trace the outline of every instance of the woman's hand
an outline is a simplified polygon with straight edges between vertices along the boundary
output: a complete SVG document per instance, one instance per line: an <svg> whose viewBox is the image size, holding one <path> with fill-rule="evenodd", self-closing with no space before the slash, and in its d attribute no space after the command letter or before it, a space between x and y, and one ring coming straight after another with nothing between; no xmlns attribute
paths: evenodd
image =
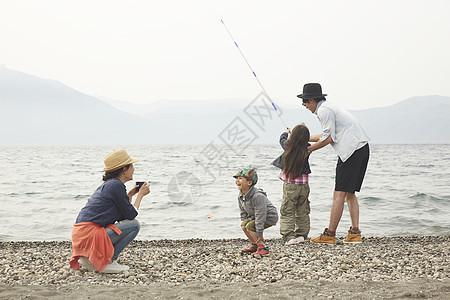
<svg viewBox="0 0 450 300"><path fill-rule="evenodd" d="M150 193L150 188L148 183L147 182L143 182L145 183L140 187L139 192L137 192L138 195L133 205L137 209L139 209L142 198L146 195ZM134 190L136 194L135 188L138 186L134 186L136 187L132 189L132 191ZM130 204L131 202L131 197L130 199Z"/></svg>
<svg viewBox="0 0 450 300"><path fill-rule="evenodd" d="M138 190L136 189L140 186L136 185L126 194L128 195L130 199L139 192L136 191Z"/></svg>
<svg viewBox="0 0 450 300"><path fill-rule="evenodd" d="M144 182L144 183L139 190L138 195L143 197L144 196L150 193L150 187L148 183L146 182Z"/></svg>
<svg viewBox="0 0 450 300"><path fill-rule="evenodd" d="M290 132L290 128L288 128L284 131L289 134Z"/></svg>

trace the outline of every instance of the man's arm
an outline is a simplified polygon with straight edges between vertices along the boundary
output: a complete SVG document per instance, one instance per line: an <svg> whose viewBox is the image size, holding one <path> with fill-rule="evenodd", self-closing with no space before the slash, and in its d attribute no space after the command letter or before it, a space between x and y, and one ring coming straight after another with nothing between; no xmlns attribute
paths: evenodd
<svg viewBox="0 0 450 300"><path fill-rule="evenodd" d="M321 137L322 137L323 133L320 133L322 134L312 135L310 137L309 142L318 142Z"/></svg>
<svg viewBox="0 0 450 300"><path fill-rule="evenodd" d="M324 141L320 141L320 137L323 135L321 134L319 135L311 136L314 137L318 137L318 138L314 144L308 147L308 149L311 153L312 152L316 150L320 149L333 142L331 135L327 137ZM315 141L311 139L310 139L310 141Z"/></svg>

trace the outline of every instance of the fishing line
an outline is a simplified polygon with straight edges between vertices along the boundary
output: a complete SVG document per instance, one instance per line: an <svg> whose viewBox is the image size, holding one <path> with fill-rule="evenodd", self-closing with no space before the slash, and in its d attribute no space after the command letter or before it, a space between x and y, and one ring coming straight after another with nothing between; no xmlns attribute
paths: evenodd
<svg viewBox="0 0 450 300"><path fill-rule="evenodd" d="M268 98L272 105L275 111L286 129L288 129L288 128L281 116L276 106L270 97L260 81L256 74L251 66L235 40L232 35L230 31L222 19L220 19L222 24L223 24L230 37L234 43L238 50L241 55L257 81L266 97Z"/></svg>

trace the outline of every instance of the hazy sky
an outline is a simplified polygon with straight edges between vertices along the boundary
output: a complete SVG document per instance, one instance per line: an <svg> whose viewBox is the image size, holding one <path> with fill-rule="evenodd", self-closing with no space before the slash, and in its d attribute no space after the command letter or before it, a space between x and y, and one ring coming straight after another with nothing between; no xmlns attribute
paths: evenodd
<svg viewBox="0 0 450 300"><path fill-rule="evenodd" d="M327 1L245 1L241 0L215 1L128 1L0 0L0 63L9 68L38 76L57 80L85 93L129 102L146 103L163 99L192 100L214 100L227 98L252 99L260 92L260 88L221 23L220 18L224 20L271 97L280 105L295 104L305 82L320 82L329 99L351 109L358 109L387 106L413 96L436 94L450 97L450 0Z"/></svg>

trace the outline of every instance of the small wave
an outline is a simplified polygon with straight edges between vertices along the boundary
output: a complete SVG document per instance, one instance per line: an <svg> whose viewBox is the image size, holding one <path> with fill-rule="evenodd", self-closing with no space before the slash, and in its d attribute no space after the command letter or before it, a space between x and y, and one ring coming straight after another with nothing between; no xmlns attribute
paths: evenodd
<svg viewBox="0 0 450 300"><path fill-rule="evenodd" d="M402 167L413 168L431 168L436 167L435 165L431 164L421 164L423 165L417 164L407 164Z"/></svg>
<svg viewBox="0 0 450 300"><path fill-rule="evenodd" d="M372 209L375 207L377 207L377 209L390 209L391 205L392 205L391 201L389 201L383 198L379 197L372 196L370 197L362 197L358 198L358 202L368 208Z"/></svg>
<svg viewBox="0 0 450 300"><path fill-rule="evenodd" d="M426 209L426 213L431 214L437 214L441 213L441 210L437 208L431 208L427 210Z"/></svg>
<svg viewBox="0 0 450 300"><path fill-rule="evenodd" d="M212 206L207 206L208 209L222 209L224 208L220 205L210 205Z"/></svg>
<svg viewBox="0 0 450 300"><path fill-rule="evenodd" d="M176 201L170 201L168 202L170 206L190 206L194 204L192 202Z"/></svg>
<svg viewBox="0 0 450 300"><path fill-rule="evenodd" d="M359 198L359 201L372 201L370 202L377 201L382 201L383 199L379 197L372 197L368 196L370 197L363 197Z"/></svg>
<svg viewBox="0 0 450 300"><path fill-rule="evenodd" d="M41 192L27 192L23 194L27 195L40 195L44 193Z"/></svg>
<svg viewBox="0 0 450 300"><path fill-rule="evenodd" d="M421 200L434 201L438 202L443 201L448 201L445 199L437 197L424 193L417 192L416 194L408 197L408 198L412 199Z"/></svg>
<svg viewBox="0 0 450 300"><path fill-rule="evenodd" d="M163 182L154 179L152 180L148 180L149 185L151 186L155 186L160 184Z"/></svg>
<svg viewBox="0 0 450 300"><path fill-rule="evenodd" d="M1 196L12 197L14 197L22 195L22 194L17 193L13 192L11 193L0 193Z"/></svg>

